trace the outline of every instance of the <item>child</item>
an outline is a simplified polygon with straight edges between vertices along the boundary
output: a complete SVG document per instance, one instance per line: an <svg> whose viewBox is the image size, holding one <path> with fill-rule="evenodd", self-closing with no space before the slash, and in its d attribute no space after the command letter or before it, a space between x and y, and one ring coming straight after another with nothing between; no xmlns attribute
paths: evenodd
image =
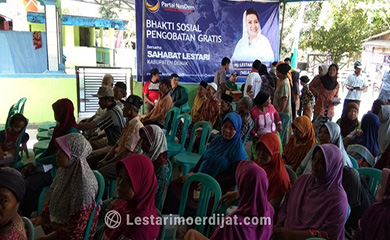
<svg viewBox="0 0 390 240"><path fill-rule="evenodd" d="M308 85L309 79L307 76L302 76L300 79L301 84L303 87L301 93L301 98L300 98L302 110L303 110L303 115L307 116L311 121L312 117L313 109L315 103L315 99L314 96L310 90Z"/></svg>
<svg viewBox="0 0 390 240"><path fill-rule="evenodd" d="M10 127L0 132L0 165L12 165L14 161L14 156L17 154L16 149L16 144L22 131L25 127L27 123L27 119L21 114L16 114L11 117L10 122ZM24 133L21 143L22 145L20 149L21 151L26 148L26 143L30 136L26 133Z"/></svg>

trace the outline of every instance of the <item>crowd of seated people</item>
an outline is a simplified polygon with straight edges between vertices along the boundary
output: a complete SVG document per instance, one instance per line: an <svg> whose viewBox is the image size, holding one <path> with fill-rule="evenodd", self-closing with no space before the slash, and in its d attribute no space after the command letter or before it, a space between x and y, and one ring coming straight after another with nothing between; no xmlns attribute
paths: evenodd
<svg viewBox="0 0 390 240"><path fill-rule="evenodd" d="M33 162L15 170L6 161L0 168L0 239L27 239L28 233L21 216L30 218L35 227L42 230L44 234L37 239L84 239L86 235L91 239L157 239L163 231L164 225L147 223L139 225L126 224L140 218L154 218L179 213L186 181L193 176L209 175L221 189L222 197L211 193L205 214L212 214L215 202L218 206L235 203L238 207L217 224L205 227L211 232L195 230L193 224L178 231L177 237L187 239L303 239L311 238L334 239L390 239L390 195L390 104L376 99L371 110L358 120L359 104L354 102L347 104L343 115L337 122L332 122L339 86L337 78L338 65L333 64L309 83L308 78L303 78L306 85L305 94L310 91L315 98L314 106L304 106L305 114L297 115L298 109L293 110L293 76L300 75L284 62L279 62L270 70L252 71L252 77L261 81L248 81L247 94L235 102L237 74L231 74L229 82L201 82L197 89L192 108L187 113L193 122L185 129L181 120L168 128L177 130L177 141L181 141L182 132L187 131L187 145L196 122L205 121L213 128L213 133L198 161L194 163L186 175L173 157L168 158L169 146L166 136L169 132L164 127L166 119L171 126L175 122L167 118L169 111L175 107L181 111L191 98L187 89L179 84L179 76L175 74L160 80L160 72L156 69L151 70L151 80L143 88L144 99L134 94L126 96L126 84L119 82L115 83L112 76L106 74L96 96L99 100L99 108L94 116L77 123L74 114L74 103L68 99L59 99L52 106L57 123L47 149L34 157ZM9 128L0 132L0 162L10 153L15 154L16 139L21 138L19 151L24 149L29 136L21 133L28 121L21 113L12 117ZM196 217L200 202L196 194L208 186L194 182L190 185L185 206L185 217ZM110 210L115 210L122 220L114 229L106 224ZM245 224L245 217L269 217L269 224ZM96 171L104 177L105 185L102 201L97 202L99 190L99 178ZM375 177L362 176L357 168L368 169L376 173ZM377 178L380 171L379 187L372 187L369 178ZM199 144L200 130L196 129L194 144ZM232 225L226 223L231 217L239 221ZM222 70L230 66L225 58ZM146 115L140 114L145 104ZM110 188L115 188L113 197Z"/></svg>

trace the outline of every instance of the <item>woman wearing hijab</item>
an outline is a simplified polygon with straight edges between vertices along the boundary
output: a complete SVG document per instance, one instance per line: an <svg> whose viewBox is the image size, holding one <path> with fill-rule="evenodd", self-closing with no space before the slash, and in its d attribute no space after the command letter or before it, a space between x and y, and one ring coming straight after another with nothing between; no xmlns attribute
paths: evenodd
<svg viewBox="0 0 390 240"><path fill-rule="evenodd" d="M197 172L207 174L215 178L221 187L223 193L225 193L229 190L234 188L235 184L234 174L240 161L249 159L240 137L241 127L241 117L236 113L233 112L226 115L223 122L221 134L217 135L210 143L208 148L199 161L196 166L192 169L188 175L179 178L171 182L169 186L165 203L163 213L177 213L179 205L183 183L187 177ZM194 213L197 202L193 199L192 194L188 197L187 208ZM191 186L191 188L189 192L192 193L196 186Z"/></svg>
<svg viewBox="0 0 390 240"><path fill-rule="evenodd" d="M267 199L268 180L267 175L263 169L259 167L254 163L249 161L241 161L237 168L236 175L236 179L239 193L241 197L238 208L233 212L224 218L225 223L229 219L236 219L237 225L225 224L215 230L210 239L224 239L247 240L253 239L260 240L269 240L272 232L272 220L274 211ZM255 218L267 217L270 221L269 224L260 225L262 224L245 224L244 217ZM185 236L184 240L208 239L195 230L190 230ZM220 201L224 201L223 197Z"/></svg>
<svg viewBox="0 0 390 240"><path fill-rule="evenodd" d="M379 135L378 139L379 145L380 154L384 153L384 152L389 145L390 143L390 105L383 105L379 114L379 118L381 123L379 129Z"/></svg>
<svg viewBox="0 0 390 240"><path fill-rule="evenodd" d="M58 151L56 163L58 167L57 173L52 185L50 187L50 200L45 204L42 212L35 224L35 226L41 225L45 233L44 239L83 239L86 227L90 216L96 204L95 197L98 191L98 183L94 175L85 158L91 153L92 148L88 141L80 134L72 133L55 139ZM96 211L94 216L89 240L93 238L95 232L97 221L98 211Z"/></svg>
<svg viewBox="0 0 390 240"><path fill-rule="evenodd" d="M244 62L251 62L258 58L262 62L270 62L274 61L274 53L269 41L268 38L261 34L261 30L259 16L255 9L249 8L244 12L243 17L243 33L242 37L238 42L235 47L232 57L232 61L235 62L243 61Z"/></svg>
<svg viewBox="0 0 390 240"><path fill-rule="evenodd" d="M342 116L337 122L340 126L341 130L341 134L344 140L349 134L358 129L360 129L360 123L358 119L359 106L357 103L351 102L346 107L346 112L345 116Z"/></svg>
<svg viewBox="0 0 390 240"><path fill-rule="evenodd" d="M160 226L155 224L127 225L126 222L135 222L135 218L141 218L146 217L150 219L154 217L155 220L159 215L155 205L155 197L157 186L157 180L154 171L154 167L151 160L147 156L136 154L127 157L117 163L117 168L118 178L117 183L118 195L118 199L113 202L113 210L117 211L121 216L122 221L118 227L113 229L111 228L105 227L103 236L101 238L102 240L131 239L140 239L145 240L158 238Z"/></svg>
<svg viewBox="0 0 390 240"><path fill-rule="evenodd" d="M21 172L26 178L28 182L26 195L21 204L20 209L24 216L29 217L33 211L37 210L39 196L43 188L50 185L53 180L50 171L46 172L41 172L42 165L49 165L55 163L57 148L55 143L55 139L70 133L79 133L74 115L74 107L72 102L68 99L60 99L52 105L55 119L58 123L54 129L53 132L52 138L46 151L37 157L34 162L25 166L21 171Z"/></svg>
<svg viewBox="0 0 390 240"><path fill-rule="evenodd" d="M388 71L385 71L382 78L382 82L380 94L379 93L378 99L381 99L386 102L389 100L390 100L390 70L386 70Z"/></svg>
<svg viewBox="0 0 390 240"><path fill-rule="evenodd" d="M311 174L305 174L298 178L290 191L286 196L283 206L279 214L279 219L274 228L273 236L277 239L304 239L314 237L337 240L344 240L344 224L347 217L348 207L347 197L342 184L342 174L343 168L341 151L333 144L325 144L316 147L313 153L313 169Z"/></svg>
<svg viewBox="0 0 390 240"><path fill-rule="evenodd" d="M12 240L16 239L21 240L27 240L26 231L23 220L19 215L17 211L18 211L19 204L24 195L26 191L26 181L18 171L12 168L6 167L0 169L0 235L0 239L5 240Z"/></svg>
<svg viewBox="0 0 390 240"><path fill-rule="evenodd" d="M381 184L378 188L376 198L378 202L369 207L364 214L359 223L359 229L353 239L360 240L369 240L373 239L378 240L385 240L390 239L390 181L390 169L385 168L382 172Z"/></svg>
<svg viewBox="0 0 390 240"><path fill-rule="evenodd" d="M155 173L157 178L157 188L155 201L157 209L161 209L163 205L164 197L164 191L169 182L169 170L167 156L167 141L165 135L160 127L156 125L148 125L140 129L141 147L145 155L150 158L153 164Z"/></svg>
<svg viewBox="0 0 390 240"><path fill-rule="evenodd" d="M318 128L322 125L323 118L327 118L332 119L334 115L334 106L340 104L333 99L338 97L339 84L337 80L338 68L339 67L335 64L330 65L327 73L323 76L315 78L309 85L310 90L316 98L316 103L314 107L314 123L315 121L314 128L315 132L318 132Z"/></svg>
<svg viewBox="0 0 390 240"><path fill-rule="evenodd" d="M316 142L315 134L313 129L312 124L309 118L305 116L303 116L295 119L292 125L293 130L294 134L290 138L284 149L283 156L287 165L290 165L294 171L297 169L301 162L307 154L312 148ZM299 151L296 150L299 149Z"/></svg>
<svg viewBox="0 0 390 240"><path fill-rule="evenodd" d="M368 113L363 116L361 125L362 131L358 134L352 134L348 135L344 142L348 152L356 159L360 167L373 167L375 163L375 157L379 155L378 133L379 129L380 121L378 116L372 113Z"/></svg>
<svg viewBox="0 0 390 240"><path fill-rule="evenodd" d="M261 136L256 146L257 159L254 160L258 165L264 169L267 174L269 180L268 199L275 210L275 213L277 213L281 201L285 193L289 190L290 186L290 179L281 157L280 148L280 144L279 137L272 133L268 133Z"/></svg>
<svg viewBox="0 0 390 240"><path fill-rule="evenodd" d="M380 110L381 112L381 107L382 105L386 105L387 104L383 101L384 100L378 99L374 101L370 112L376 115L379 115Z"/></svg>
<svg viewBox="0 0 390 240"><path fill-rule="evenodd" d="M316 75L313 79L313 80L317 78L321 77L327 74L328 70L328 66L325 64L320 64L318 67L318 75Z"/></svg>

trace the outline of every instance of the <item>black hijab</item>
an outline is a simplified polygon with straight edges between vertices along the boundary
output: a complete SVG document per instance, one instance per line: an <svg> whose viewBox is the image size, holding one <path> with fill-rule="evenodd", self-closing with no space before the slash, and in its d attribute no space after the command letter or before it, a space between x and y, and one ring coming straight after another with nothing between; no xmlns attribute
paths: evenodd
<svg viewBox="0 0 390 240"><path fill-rule="evenodd" d="M330 71L329 71L331 67L335 67L338 72L339 69L337 64L331 64L328 69L328 71L326 75L320 77L321 82L323 85L325 89L330 91L335 89L338 84L337 80L337 76L335 77L330 77L329 74Z"/></svg>

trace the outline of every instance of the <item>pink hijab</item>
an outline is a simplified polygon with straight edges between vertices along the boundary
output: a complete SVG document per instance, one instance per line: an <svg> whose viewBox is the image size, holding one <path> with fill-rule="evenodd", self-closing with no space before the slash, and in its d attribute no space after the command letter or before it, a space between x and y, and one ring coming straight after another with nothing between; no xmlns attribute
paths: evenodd
<svg viewBox="0 0 390 240"><path fill-rule="evenodd" d="M131 180L134 191L134 197L129 201L123 200L119 200L114 208L114 209L120 213L122 222L118 228L114 229L106 228L104 234L110 239L119 239L122 235L130 239L156 239L159 234L160 226L156 225L143 225L137 226L133 225L126 226L127 219L125 215L129 215L129 221L134 222L135 217L146 217L150 218L152 215L155 218L159 216L155 205L155 195L157 187L157 180L154 172L154 168L152 162L146 155L135 154L125 158L117 163L117 173L123 165L128 173Z"/></svg>
<svg viewBox="0 0 390 240"><path fill-rule="evenodd" d="M232 219L237 218L238 225L226 225L222 228L218 227L212 235L211 239L234 239L238 240L243 239L269 240L272 233L273 223L273 217L274 211L271 205L268 201L268 180L267 175L264 170L255 163L251 161L241 161L238 166L236 172L236 180L238 184L238 189L241 199L238 208L224 219L225 222L228 217ZM244 224L244 217L257 217L258 219L261 217L269 217L269 226L265 222L263 226L259 224L256 225L252 224L250 225Z"/></svg>

